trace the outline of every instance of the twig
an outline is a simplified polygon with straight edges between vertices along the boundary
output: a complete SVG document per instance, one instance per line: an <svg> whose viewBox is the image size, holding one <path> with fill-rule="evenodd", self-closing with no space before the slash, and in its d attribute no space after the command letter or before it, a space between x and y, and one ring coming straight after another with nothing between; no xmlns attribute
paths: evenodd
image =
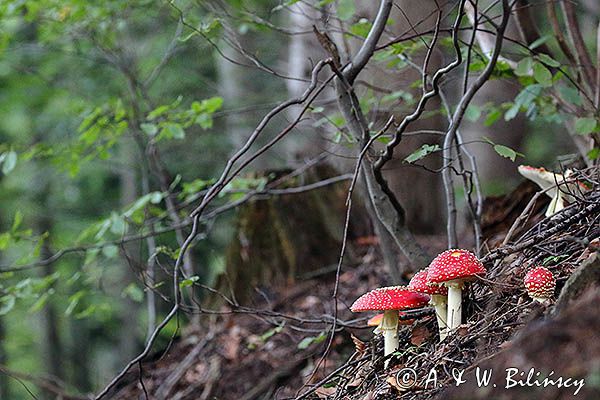
<svg viewBox="0 0 600 400"><path fill-rule="evenodd" d="M133 366L145 359L150 352L158 335L162 330L178 312L180 308L179 270L186 252L198 233L200 220L203 212L209 204L232 178L229 175L234 165L250 148L273 117L282 111L293 105L304 103L316 89L318 74L330 61L320 61L313 70L311 77L311 83L300 97L292 99L282 103L269 112L261 121L245 144L228 161L219 179L209 190L198 207L191 212L192 222L192 229L182 246L175 262L173 280L174 303L171 309L149 338L143 351L126 365L106 386L95 398L95 400L103 399L112 389L127 373ZM259 155L260 151L239 166L236 173ZM292 127L287 127L276 138L281 138L290 131ZM308 107L308 104L298 116L298 121ZM274 144L273 139L269 144ZM260 150L265 151L265 146Z"/></svg>
<svg viewBox="0 0 600 400"><path fill-rule="evenodd" d="M572 2L568 0L561 0L561 8L565 16L565 22L568 34L573 43L578 63L581 67L588 87L594 87L596 72L590 56L584 42L583 38L577 18L574 6Z"/></svg>

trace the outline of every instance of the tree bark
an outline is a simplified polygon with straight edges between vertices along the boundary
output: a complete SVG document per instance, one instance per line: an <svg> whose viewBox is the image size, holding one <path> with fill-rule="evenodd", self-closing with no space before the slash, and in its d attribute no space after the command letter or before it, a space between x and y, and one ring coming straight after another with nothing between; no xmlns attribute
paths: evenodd
<svg viewBox="0 0 600 400"><path fill-rule="evenodd" d="M130 360L137 353L138 347L138 324L139 306L128 295L123 298L121 317L121 334L119 340L119 358L117 361L119 365ZM120 204L122 208L134 202L137 198L137 178L135 170L137 164L135 143L126 137L121 143L119 156L122 163L122 167L119 171L120 185ZM123 250L127 256L121 272L123 275L121 291L130 284L137 282L134 269L139 259L139 254L135 253L140 250L134 245L124 245Z"/></svg>
<svg viewBox="0 0 600 400"><path fill-rule="evenodd" d="M63 354L64 354L63 344L61 338L59 317L52 297L50 297L42 309L41 316L43 328L42 352L44 360L45 369L50 376L62 381L65 377ZM52 231L53 222L50 213L44 212L38 218L37 224L39 233L42 234ZM50 194L50 187L46 182L38 197L38 204L44 204L44 210L50 209L48 202ZM46 240L42 246L40 256L42 260L50 258L53 253L49 242ZM40 271L42 279L51 276L55 271L53 263L49 263L42 267ZM46 392L45 398L51 399L54 395L50 392ZM48 288L52 289L53 285Z"/></svg>

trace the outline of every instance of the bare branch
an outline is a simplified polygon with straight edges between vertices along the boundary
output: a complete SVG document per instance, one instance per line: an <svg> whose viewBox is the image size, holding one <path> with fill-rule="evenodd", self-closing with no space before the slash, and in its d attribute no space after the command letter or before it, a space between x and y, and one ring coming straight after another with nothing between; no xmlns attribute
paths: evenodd
<svg viewBox="0 0 600 400"><path fill-rule="evenodd" d="M573 43L578 64L581 66L585 79L589 87L594 87L596 75L595 69L587 49L582 35L574 6L572 2L563 0L561 3L561 8L565 16L565 22L568 34Z"/></svg>
<svg viewBox="0 0 600 400"><path fill-rule="evenodd" d="M352 84L357 76L364 68L374 53L378 42L385 28L393 4L393 0L382 0L380 3L379 9L367 38L350 64L343 71L344 75L349 83Z"/></svg>

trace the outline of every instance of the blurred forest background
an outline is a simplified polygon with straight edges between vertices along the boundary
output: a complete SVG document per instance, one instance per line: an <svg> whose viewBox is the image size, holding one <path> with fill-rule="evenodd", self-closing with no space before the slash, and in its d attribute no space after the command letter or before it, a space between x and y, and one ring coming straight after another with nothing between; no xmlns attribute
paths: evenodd
<svg viewBox="0 0 600 400"><path fill-rule="evenodd" d="M328 31L344 57L355 52L370 30L378 4L360 0L284 1L254 0L196 1L109 0L4 0L0 2L0 362L0 399L31 399L24 385L42 398L55 398L48 385L58 381L71 392L94 393L142 350L146 341L171 308L173 266L193 222L190 215L222 172L228 158L245 143L265 115L279 103L302 94L318 61L331 56L317 42L312 25ZM336 265L342 241L347 190L354 168L356 143L336 106L336 94L329 87L313 100L299 123L293 123L302 106L296 105L270 119L255 146L263 145L292 123L292 132L237 174L212 202L181 264L183 276L178 283L186 305L160 332L153 349L161 349L189 327L208 324L199 305L218 304L209 287L237 293L239 302L277 282L286 283ZM570 85L567 59L535 51L543 48L560 49L551 25L546 23L545 3L530 12L542 39L524 44L517 25L510 25L504 50L491 79L466 110L462 136L478 160L482 196L507 194L520 180L516 168L521 163L559 169L562 162L573 160L578 149L565 128L570 125L580 137L597 133L596 110L588 112L577 85ZM447 118L460 95L464 66L443 80L443 97L432 102L386 171L392 187L400 193L409 228L427 248L443 248L446 220L441 173L436 173L442 159L439 132L447 129ZM385 125L387 115L405 116L417 105L421 74L410 67L423 57L439 5L449 28L456 15L458 2L398 1L381 43L418 31L423 34L378 49L372 67L357 78L361 106L374 133ZM405 259L382 238L385 234L368 205L357 196L349 230L353 239L381 237L372 243L388 267ZM593 0L576 4L584 39L595 60L599 6ZM461 179L455 182L460 246L474 246ZM431 63L444 66L451 58L452 38L443 34ZM487 60L484 48L471 54L469 72L481 72ZM577 112L564 107L548 93L552 86ZM593 145L584 154L592 164L599 154ZM470 41L469 20L464 18L464 42ZM391 270L391 281L401 280L405 271ZM289 190L295 186L307 188L300 194ZM318 195L311 195L310 184L316 184Z"/></svg>

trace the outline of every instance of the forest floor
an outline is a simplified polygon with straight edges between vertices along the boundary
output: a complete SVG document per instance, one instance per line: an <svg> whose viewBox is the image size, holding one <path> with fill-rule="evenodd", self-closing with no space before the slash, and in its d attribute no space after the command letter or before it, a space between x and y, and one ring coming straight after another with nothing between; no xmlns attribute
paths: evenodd
<svg viewBox="0 0 600 400"><path fill-rule="evenodd" d="M584 378L584 386L577 391L577 398L600 399L600 320L597 313L600 300L599 222L600 214L600 187L593 182L592 189L580 194L575 202L551 218L543 218L548 199L540 197L533 207L526 209L537 188L523 183L512 194L499 198L487 199L483 221L486 244L483 261L488 271L486 278L471 285L465 296L464 315L466 321L456 333L439 343L434 317L428 312L419 313L415 323L400 330L400 349L386 370L383 366L381 339L375 338L365 320L372 315L351 314L349 307L358 296L372 289L389 283L390 279L374 249L373 240L362 240L362 258L358 265L346 266L341 271L337 296L337 331L331 342L330 328L335 305L332 295L336 280L334 272L272 288L267 292L259 292L250 307L223 307L220 313L203 317L202 329L186 330L166 349L144 364L142 372L134 370L110 398L117 399L144 399L195 400L226 399L245 400L294 398L363 400L447 398L466 399L492 398L497 399L559 399L572 397ZM542 264L549 268L557 279L555 299L545 304L534 302L528 297L522 284L524 275L531 266ZM419 241L433 254L445 248L444 237L420 237ZM492 370L490 383L476 381L483 370ZM538 387L548 375L554 382L546 387ZM512 386L506 375L515 371L514 382L523 381ZM463 384L456 386L456 378L462 371Z"/></svg>

